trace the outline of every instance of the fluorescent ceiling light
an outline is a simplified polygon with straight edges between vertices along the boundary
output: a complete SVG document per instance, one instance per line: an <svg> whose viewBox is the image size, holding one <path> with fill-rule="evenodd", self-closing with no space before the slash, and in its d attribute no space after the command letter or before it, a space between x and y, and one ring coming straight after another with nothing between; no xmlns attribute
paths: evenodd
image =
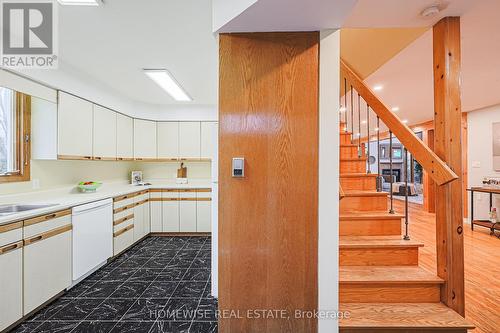
<svg viewBox="0 0 500 333"><path fill-rule="evenodd" d="M380 91L384 88L383 87L382 85L377 85L373 87L373 90L376 91Z"/></svg>
<svg viewBox="0 0 500 333"><path fill-rule="evenodd" d="M100 1L101 0L58 0L58 2L62 5L70 5L89 6L98 6Z"/></svg>
<svg viewBox="0 0 500 333"><path fill-rule="evenodd" d="M391 110L394 112L396 112L400 110L400 108L396 106L394 108L393 106Z"/></svg>
<svg viewBox="0 0 500 333"><path fill-rule="evenodd" d="M163 89L173 98L177 101L192 101L192 99L184 90L174 78L167 70L163 69L144 69L144 73L156 83Z"/></svg>

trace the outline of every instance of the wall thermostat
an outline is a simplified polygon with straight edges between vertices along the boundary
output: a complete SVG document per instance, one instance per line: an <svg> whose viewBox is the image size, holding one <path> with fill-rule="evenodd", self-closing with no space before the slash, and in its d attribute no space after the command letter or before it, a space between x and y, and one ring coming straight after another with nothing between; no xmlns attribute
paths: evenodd
<svg viewBox="0 0 500 333"><path fill-rule="evenodd" d="M244 177L244 165L245 163L244 158L233 158L232 161L232 177L235 177L240 178Z"/></svg>

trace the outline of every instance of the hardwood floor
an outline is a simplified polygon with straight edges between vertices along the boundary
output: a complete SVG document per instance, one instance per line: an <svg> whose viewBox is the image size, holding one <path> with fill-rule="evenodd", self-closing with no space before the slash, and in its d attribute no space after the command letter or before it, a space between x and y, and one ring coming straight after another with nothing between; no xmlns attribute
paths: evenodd
<svg viewBox="0 0 500 333"><path fill-rule="evenodd" d="M500 239L489 235L489 230L477 227L471 232L470 225L465 224L464 246L466 319L470 320L476 327L473 333L500 333L500 310L499 306L500 294ZM410 236L412 240L422 242L425 246L420 249L420 257L419 261L421 266L431 271L436 272L435 214L424 212L421 205L410 204ZM404 213L404 203L395 200L394 203L397 213Z"/></svg>

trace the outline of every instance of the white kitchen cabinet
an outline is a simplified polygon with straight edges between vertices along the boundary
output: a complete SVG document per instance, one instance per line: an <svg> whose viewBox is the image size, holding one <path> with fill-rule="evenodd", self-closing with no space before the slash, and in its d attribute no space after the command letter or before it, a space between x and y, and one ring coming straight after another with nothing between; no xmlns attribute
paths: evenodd
<svg viewBox="0 0 500 333"><path fill-rule="evenodd" d="M143 204L144 208L144 230L145 234L149 234L151 231L151 227L150 210L150 206L149 195L146 196L148 196L148 200L147 202Z"/></svg>
<svg viewBox="0 0 500 333"><path fill-rule="evenodd" d="M134 158L139 160L144 159L157 159L157 129L156 122L152 121L144 120L134 119Z"/></svg>
<svg viewBox="0 0 500 333"><path fill-rule="evenodd" d="M134 225L133 223L123 227L119 231L114 232L113 237L113 252L114 256L118 255L129 247L133 245L134 241Z"/></svg>
<svg viewBox="0 0 500 333"><path fill-rule="evenodd" d="M163 211L162 222L162 226L163 232L180 232L179 219L179 192L172 190L165 190L162 195L163 204L162 207Z"/></svg>
<svg viewBox="0 0 500 333"><path fill-rule="evenodd" d="M154 190L150 192L150 224L151 232L163 232L162 221L162 193L159 191L154 191Z"/></svg>
<svg viewBox="0 0 500 333"><path fill-rule="evenodd" d="M24 287L24 315L29 313L71 285L72 279L72 244L71 225L57 228L38 235L24 239L25 244L23 256L24 278L23 289Z"/></svg>
<svg viewBox="0 0 500 333"><path fill-rule="evenodd" d="M0 232L0 331L2 331L23 317L23 252L22 229L22 224L16 223L12 225L17 225L17 229L12 230L5 232Z"/></svg>
<svg viewBox="0 0 500 333"><path fill-rule="evenodd" d="M116 112L94 104L93 125L93 158L96 160L115 160L117 156L117 119Z"/></svg>
<svg viewBox="0 0 500 333"><path fill-rule="evenodd" d="M59 95L58 116L58 157L62 159L91 159L93 155L93 104L87 101L60 91Z"/></svg>
<svg viewBox="0 0 500 333"><path fill-rule="evenodd" d="M137 203L133 211L134 211L134 242L135 242L141 239L144 235L144 208L142 204Z"/></svg>
<svg viewBox="0 0 500 333"><path fill-rule="evenodd" d="M57 107L57 103L52 102L32 96L31 99L31 141L32 159L39 160L57 160L58 149L57 146L57 120L58 116Z"/></svg>
<svg viewBox="0 0 500 333"><path fill-rule="evenodd" d="M200 134L201 138L200 143L201 158L205 159L209 159L213 160L215 158L216 154L215 150L217 137L218 129L218 122L201 122L201 130Z"/></svg>
<svg viewBox="0 0 500 333"><path fill-rule="evenodd" d="M118 160L126 160L133 159L134 155L133 151L134 145L134 131L133 118L117 113L116 130L116 154Z"/></svg>
<svg viewBox="0 0 500 333"><path fill-rule="evenodd" d="M205 198L200 199L202 200L198 199L197 202L196 212L197 218L197 232L211 232L211 201Z"/></svg>
<svg viewBox="0 0 500 333"><path fill-rule="evenodd" d="M179 190L180 192L179 210L180 232L196 232L196 202L196 192L192 190Z"/></svg>
<svg viewBox="0 0 500 333"><path fill-rule="evenodd" d="M179 122L157 122L157 140L158 150L157 154L159 159L168 159L177 160L179 157Z"/></svg>
<svg viewBox="0 0 500 333"><path fill-rule="evenodd" d="M201 154L200 147L200 122L179 122L179 154L180 158L193 159L199 159Z"/></svg>

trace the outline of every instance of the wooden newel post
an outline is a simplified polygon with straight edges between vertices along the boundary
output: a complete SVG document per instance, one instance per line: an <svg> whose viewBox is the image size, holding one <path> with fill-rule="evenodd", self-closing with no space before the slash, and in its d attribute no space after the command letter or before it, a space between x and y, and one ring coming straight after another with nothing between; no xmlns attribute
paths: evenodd
<svg viewBox="0 0 500 333"><path fill-rule="evenodd" d="M460 35L460 17L444 17L433 28L434 102L435 142L435 153L458 175L462 176L461 112L461 93L460 86L461 64ZM464 291L464 266L462 177L443 186L437 186L436 193L436 229L437 251L437 274L446 281L441 290L441 301L463 316L465 312Z"/></svg>

